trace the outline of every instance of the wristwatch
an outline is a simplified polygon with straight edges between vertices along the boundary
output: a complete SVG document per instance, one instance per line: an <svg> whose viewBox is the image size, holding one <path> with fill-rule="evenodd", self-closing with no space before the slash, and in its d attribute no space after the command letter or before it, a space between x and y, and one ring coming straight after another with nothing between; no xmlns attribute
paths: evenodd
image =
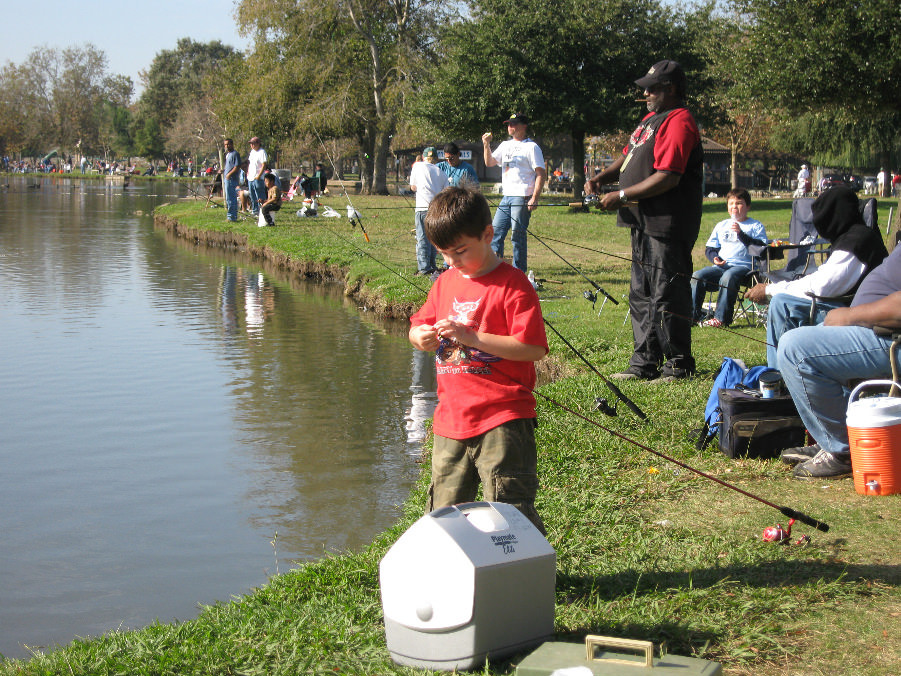
<svg viewBox="0 0 901 676"><path fill-rule="evenodd" d="M624 204L628 201L624 190L620 190L619 193L619 198L620 202Z"/></svg>

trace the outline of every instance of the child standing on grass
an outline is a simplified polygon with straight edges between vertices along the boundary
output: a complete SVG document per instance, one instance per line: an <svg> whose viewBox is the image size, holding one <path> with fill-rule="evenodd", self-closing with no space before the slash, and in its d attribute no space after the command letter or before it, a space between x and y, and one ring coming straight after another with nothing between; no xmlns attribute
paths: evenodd
<svg viewBox="0 0 901 676"><path fill-rule="evenodd" d="M442 256L448 268L435 282L423 307L411 318L410 342L416 349L436 352L439 403L434 414L433 429L435 434L427 511L474 500L481 480L484 499L515 505L544 534L544 525L534 506L538 485L536 448L534 430L537 424L533 391L536 381L535 365L549 350L537 294L525 274L503 261L492 250L493 227L488 203L479 192L453 186L435 196L425 218L426 235Z"/></svg>

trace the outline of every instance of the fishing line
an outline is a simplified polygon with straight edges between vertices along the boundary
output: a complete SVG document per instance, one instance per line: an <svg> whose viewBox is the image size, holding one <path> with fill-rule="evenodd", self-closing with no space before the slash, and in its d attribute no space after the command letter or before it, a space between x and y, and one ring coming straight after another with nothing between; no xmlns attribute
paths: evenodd
<svg viewBox="0 0 901 676"><path fill-rule="evenodd" d="M536 239L594 287L596 291L600 293L605 297L605 302L609 300L618 306L619 302L594 281L588 277L578 268L551 247L527 227L525 232ZM521 225L521 221L518 217L514 217L512 211L512 206L507 206L509 217L512 222L511 227ZM586 291L582 295L594 305L597 299L597 295L590 291ZM486 199L496 210L500 210L504 208L500 204L496 204ZM525 209L529 208L526 204Z"/></svg>
<svg viewBox="0 0 901 676"><path fill-rule="evenodd" d="M718 327L712 327L720 330L724 330L735 335L775 348L776 346L769 343L765 340L759 339L734 330L722 325ZM667 314L692 322L693 320L683 315L665 309L660 312Z"/></svg>
<svg viewBox="0 0 901 676"><path fill-rule="evenodd" d="M570 246L621 260L627 262L636 264L642 267L664 270L664 267L641 261L635 261L632 257L628 257L623 255L610 253L602 250L561 240L545 235L545 239L558 243ZM709 283L694 276L694 273L690 274L682 272L676 272L668 281L669 284L678 276L686 276L691 280L703 281ZM715 288L726 289L729 287L716 283Z"/></svg>
<svg viewBox="0 0 901 676"><path fill-rule="evenodd" d="M366 241L370 244L371 240L362 222L362 215L354 206L350 198L343 180L341 182L342 191L347 205L347 216L350 223L351 227L359 226L362 233ZM337 167L329 152L327 147L322 140L317 128L314 125L314 132L326 156L332 167L334 176L339 176Z"/></svg>
<svg viewBox="0 0 901 676"><path fill-rule="evenodd" d="M759 502L778 511L788 518L793 518L823 532L828 532L829 525L787 506L781 506L700 470L628 437L580 413L534 388L529 388L507 374L503 374L515 383L530 390L534 394L565 411L635 446L709 480ZM356 249L381 265L418 290L426 296L427 291L371 254L356 243L342 236L330 227L326 226L329 231L341 240L352 245ZM629 408L643 419L647 419L641 410L596 370L587 360L582 357L586 364L605 381ZM551 327L555 334L575 352L579 354L546 319L545 324ZM350 208L354 208L345 189L345 195L348 199Z"/></svg>

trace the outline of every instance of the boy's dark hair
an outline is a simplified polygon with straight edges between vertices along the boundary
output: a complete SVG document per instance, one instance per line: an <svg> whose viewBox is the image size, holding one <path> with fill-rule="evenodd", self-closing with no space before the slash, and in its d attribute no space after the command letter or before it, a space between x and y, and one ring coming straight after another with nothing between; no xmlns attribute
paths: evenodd
<svg viewBox="0 0 901 676"><path fill-rule="evenodd" d="M268 179L272 179L275 183L277 180L276 176L272 173L266 173L264 176L264 181Z"/></svg>
<svg viewBox="0 0 901 676"><path fill-rule="evenodd" d="M450 142L445 144L443 148L444 153L446 154L450 153L455 155L459 154L459 148L454 142Z"/></svg>
<svg viewBox="0 0 901 676"><path fill-rule="evenodd" d="M742 188L736 188L728 192L725 197L728 204L729 198L735 198L744 201L747 206L750 206L751 202L751 195L746 189Z"/></svg>
<svg viewBox="0 0 901 676"><path fill-rule="evenodd" d="M440 249L449 249L463 236L480 237L491 220L490 209L486 199L480 192L462 187L449 187L440 192L431 202L424 220L426 234L433 245Z"/></svg>

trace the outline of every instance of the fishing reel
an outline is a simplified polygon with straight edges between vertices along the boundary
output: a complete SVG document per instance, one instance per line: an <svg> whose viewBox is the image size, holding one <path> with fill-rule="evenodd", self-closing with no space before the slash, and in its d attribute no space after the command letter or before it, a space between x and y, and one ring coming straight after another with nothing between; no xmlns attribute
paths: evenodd
<svg viewBox="0 0 901 676"><path fill-rule="evenodd" d="M791 537L791 532L792 526L795 522L795 518L791 518L788 523L787 527L783 529L781 524L765 528L763 532L762 541L767 542L782 543L788 541ZM810 536L806 535L802 535L794 544L799 545L810 543Z"/></svg>
<svg viewBox="0 0 901 676"><path fill-rule="evenodd" d="M600 411L611 417L615 417L617 415L616 406L616 402L612 407L606 399L601 397L597 397L594 402L593 411Z"/></svg>
<svg viewBox="0 0 901 676"><path fill-rule="evenodd" d="M586 209L595 208L600 209L600 196L596 194L591 194L583 196L582 204Z"/></svg>
<svg viewBox="0 0 901 676"><path fill-rule="evenodd" d="M601 309L598 314L603 310L604 306L609 299L614 305L619 305L618 301L598 285L592 282L596 290L596 292L589 289L583 292L583 297L587 300L592 303L593 310L600 294L604 297L602 303Z"/></svg>

